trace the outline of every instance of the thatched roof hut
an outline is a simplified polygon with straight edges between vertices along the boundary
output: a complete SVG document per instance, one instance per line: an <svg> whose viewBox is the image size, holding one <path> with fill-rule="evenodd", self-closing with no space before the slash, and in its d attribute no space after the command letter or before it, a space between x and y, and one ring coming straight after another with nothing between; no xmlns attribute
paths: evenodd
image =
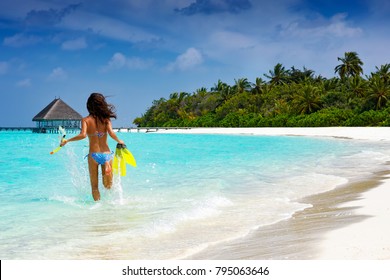
<svg viewBox="0 0 390 280"><path fill-rule="evenodd" d="M38 132L46 132L50 130L55 130L60 126L64 127L64 128L73 130L76 129L80 129L82 116L72 108L59 98L56 98L41 111L32 119L36 124Z"/></svg>

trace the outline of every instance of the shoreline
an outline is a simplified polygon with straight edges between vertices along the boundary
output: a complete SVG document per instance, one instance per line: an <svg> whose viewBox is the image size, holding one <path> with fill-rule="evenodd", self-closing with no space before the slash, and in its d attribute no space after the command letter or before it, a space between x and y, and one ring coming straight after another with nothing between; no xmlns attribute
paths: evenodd
<svg viewBox="0 0 390 280"><path fill-rule="evenodd" d="M247 236L236 240L211 246L187 258L188 259L296 259L351 260L357 259L372 260L390 259L390 205L386 202L390 195L390 171L377 172L370 178L360 181L350 182L345 185L330 191L307 197L300 201L313 205L313 207L307 208L294 214L291 218L256 230ZM214 134L224 134L278 136L334 137L355 140L390 141L390 128L384 127L321 127L319 128L194 128L182 130L159 130L153 133Z"/></svg>
<svg viewBox="0 0 390 280"><path fill-rule="evenodd" d="M355 235L360 232L360 228L367 228L364 223L372 217L367 213L356 213L360 206L361 198L365 193L380 189L381 183L390 172L377 172L367 180L348 183L335 189L322 193L309 196L298 201L312 205L313 206L297 212L290 218L255 230L246 236L235 240L211 246L206 249L186 258L193 260L210 259L221 260L237 259L254 260L258 259L277 260L341 260L370 259L377 260L390 258L390 248L378 254L379 249L384 248L388 242L381 243L376 247L371 246L372 239L368 233L353 242L349 238L353 229ZM364 247L366 251L361 250L359 254L347 254L360 244L366 244ZM378 233L378 223L376 227L370 228L373 234Z"/></svg>
<svg viewBox="0 0 390 280"><path fill-rule="evenodd" d="M287 127L257 128L187 128L179 129L181 128L169 129L160 128L157 130L150 130L152 131L140 130L139 132L155 133L162 134L221 134L244 135L273 136L299 136L322 137L331 137L361 140L386 141L390 141L390 128L386 127L310 127L301 127L297 128ZM137 132L136 130L131 132Z"/></svg>

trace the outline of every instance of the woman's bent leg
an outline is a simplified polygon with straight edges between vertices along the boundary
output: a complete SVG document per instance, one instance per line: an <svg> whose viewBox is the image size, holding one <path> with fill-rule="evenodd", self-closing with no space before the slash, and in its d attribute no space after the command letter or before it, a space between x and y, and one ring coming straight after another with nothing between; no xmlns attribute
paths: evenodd
<svg viewBox="0 0 390 280"><path fill-rule="evenodd" d="M109 189L112 187L113 177L112 169L111 164L112 164L112 160L108 162L107 162L103 165L102 166L102 170L103 184L105 188Z"/></svg>

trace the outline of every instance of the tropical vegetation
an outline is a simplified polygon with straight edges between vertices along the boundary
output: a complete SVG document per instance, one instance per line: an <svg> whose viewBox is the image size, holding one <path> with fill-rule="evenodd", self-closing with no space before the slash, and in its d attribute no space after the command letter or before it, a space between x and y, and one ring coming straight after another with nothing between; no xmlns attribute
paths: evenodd
<svg viewBox="0 0 390 280"><path fill-rule="evenodd" d="M152 105L142 116L135 119L134 123L140 127L308 127L331 126L390 126L390 64L381 65L368 75L363 76L363 63L356 52L345 52L344 57L338 58L340 64L335 67L335 77L327 78L315 74L315 71L306 68L300 69L293 67L287 69L279 63L262 78L258 77L253 83L246 78L235 79L233 86L220 80L209 90L204 87L199 88L194 93L179 92L171 93L168 99L162 98L153 101Z"/></svg>

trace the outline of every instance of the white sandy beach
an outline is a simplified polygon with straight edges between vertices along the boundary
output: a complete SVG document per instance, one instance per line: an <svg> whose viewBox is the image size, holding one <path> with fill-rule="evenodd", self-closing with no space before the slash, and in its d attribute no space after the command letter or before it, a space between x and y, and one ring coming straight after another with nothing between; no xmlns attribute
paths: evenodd
<svg viewBox="0 0 390 280"><path fill-rule="evenodd" d="M343 227L324 233L323 239L319 245L319 259L328 259L339 260L346 259L351 260L358 259L371 260L390 259L390 178L385 177L379 186L360 195L361 199L348 202L340 206L345 207L349 206L357 208L352 214L366 217L361 221L346 225ZM324 128L198 128L170 130L159 129L157 133L180 133L235 134L260 135L289 135L304 136L327 137L339 137L364 140L381 141L390 141L390 128L382 127L326 127Z"/></svg>
<svg viewBox="0 0 390 280"><path fill-rule="evenodd" d="M161 128L156 132L161 133L179 133L183 134L187 133L194 134L226 134L261 135L286 135L307 136L330 137L340 137L367 140L390 141L390 128L384 127L330 127L308 128L281 128L278 127L274 128L201 128L179 129L167 129Z"/></svg>

